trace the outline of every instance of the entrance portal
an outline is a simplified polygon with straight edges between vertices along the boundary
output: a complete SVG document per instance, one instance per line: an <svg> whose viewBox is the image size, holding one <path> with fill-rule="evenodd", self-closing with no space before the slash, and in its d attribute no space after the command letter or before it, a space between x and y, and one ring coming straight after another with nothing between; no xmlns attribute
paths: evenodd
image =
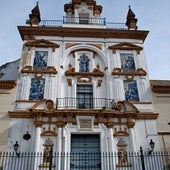
<svg viewBox="0 0 170 170"><path fill-rule="evenodd" d="M100 145L100 136L98 135L84 135L72 134L71 137L71 151L70 164L71 170L101 170L101 164Z"/></svg>

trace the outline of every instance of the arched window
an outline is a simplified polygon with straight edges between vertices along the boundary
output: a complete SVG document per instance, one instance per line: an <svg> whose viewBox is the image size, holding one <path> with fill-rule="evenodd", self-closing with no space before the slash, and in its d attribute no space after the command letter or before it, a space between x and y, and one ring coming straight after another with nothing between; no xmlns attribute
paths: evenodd
<svg viewBox="0 0 170 170"><path fill-rule="evenodd" d="M79 63L79 72L89 72L89 63L90 59L84 54L80 56Z"/></svg>

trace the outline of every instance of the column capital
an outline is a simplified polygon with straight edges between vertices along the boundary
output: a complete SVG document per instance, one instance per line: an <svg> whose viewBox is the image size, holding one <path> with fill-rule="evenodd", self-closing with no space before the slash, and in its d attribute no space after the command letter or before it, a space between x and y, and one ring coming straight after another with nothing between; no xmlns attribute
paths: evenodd
<svg viewBox="0 0 170 170"><path fill-rule="evenodd" d="M41 127L42 127L43 122L42 119L42 114L41 113L37 113L35 117L35 119L34 123L36 128Z"/></svg>
<svg viewBox="0 0 170 170"><path fill-rule="evenodd" d="M127 127L129 128L133 128L135 124L135 119L131 117L128 117L127 120Z"/></svg>

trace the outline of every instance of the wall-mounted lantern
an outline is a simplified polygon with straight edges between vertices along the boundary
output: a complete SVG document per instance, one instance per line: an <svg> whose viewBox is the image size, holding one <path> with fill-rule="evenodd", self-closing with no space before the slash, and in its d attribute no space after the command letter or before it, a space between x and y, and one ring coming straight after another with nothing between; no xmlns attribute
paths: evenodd
<svg viewBox="0 0 170 170"><path fill-rule="evenodd" d="M18 157L20 156L19 147L21 146L17 143L19 142L17 140L16 143L13 145L14 149L15 152Z"/></svg>
<svg viewBox="0 0 170 170"><path fill-rule="evenodd" d="M151 155L155 147L155 144L152 140L151 138L150 141L149 145L151 149L148 153L150 155Z"/></svg>

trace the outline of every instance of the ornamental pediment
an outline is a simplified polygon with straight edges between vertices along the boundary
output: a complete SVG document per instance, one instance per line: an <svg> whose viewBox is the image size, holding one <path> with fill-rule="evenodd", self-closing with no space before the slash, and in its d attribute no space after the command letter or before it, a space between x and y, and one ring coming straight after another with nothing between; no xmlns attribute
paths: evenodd
<svg viewBox="0 0 170 170"><path fill-rule="evenodd" d="M133 79L134 76L146 76L147 74L147 73L143 68L139 68L131 72L125 71L121 68L119 68L115 67L112 72L112 75L122 75L126 76L126 79Z"/></svg>
<svg viewBox="0 0 170 170"><path fill-rule="evenodd" d="M119 102L115 103L115 110L120 111L118 112L131 113L135 113L136 114L140 112L138 110L135 106L135 105L127 101L117 101Z"/></svg>
<svg viewBox="0 0 170 170"><path fill-rule="evenodd" d="M31 111L40 110L44 110L53 111L54 109L54 102L52 100L48 100L44 99L44 100L39 101L34 104L30 110Z"/></svg>
<svg viewBox="0 0 170 170"><path fill-rule="evenodd" d="M122 42L122 43L117 44L107 47L110 49L111 49L114 54L116 51L117 50L127 50L132 51L133 50L137 51L138 55L142 49L143 51L143 47L141 47L137 45L130 43L126 42Z"/></svg>
<svg viewBox="0 0 170 170"><path fill-rule="evenodd" d="M47 40L41 39L42 40L27 41L29 42L25 43L25 46L30 47L46 48L52 48L54 52L55 49L60 47L61 46L57 44L49 41Z"/></svg>
<svg viewBox="0 0 170 170"><path fill-rule="evenodd" d="M98 77L103 77L104 75L104 71L103 73L100 69L100 67L97 63L96 69L95 67L92 72L77 72L76 73L75 68L73 68L71 64L69 64L68 69L67 71L66 69L65 75L68 76L80 76L84 77L85 75L85 77L89 76Z"/></svg>
<svg viewBox="0 0 170 170"><path fill-rule="evenodd" d="M26 66L20 71L23 73L34 73L35 75L42 74L57 74L58 73L55 67L53 66L47 66L46 68L36 69L31 66Z"/></svg>

